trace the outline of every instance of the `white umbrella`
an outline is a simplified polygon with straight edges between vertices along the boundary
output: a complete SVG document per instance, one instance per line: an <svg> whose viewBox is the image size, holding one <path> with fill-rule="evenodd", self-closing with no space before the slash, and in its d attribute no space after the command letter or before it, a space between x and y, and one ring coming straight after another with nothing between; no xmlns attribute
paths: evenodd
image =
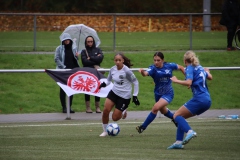
<svg viewBox="0 0 240 160"><path fill-rule="evenodd" d="M101 42L96 31L94 29L83 24L74 24L76 25L71 25L66 28L60 36L60 40L63 33L69 33L73 41L77 46L78 50L80 51L84 49L85 49L85 40L87 36L92 36L94 38L96 46L97 47L99 46Z"/></svg>

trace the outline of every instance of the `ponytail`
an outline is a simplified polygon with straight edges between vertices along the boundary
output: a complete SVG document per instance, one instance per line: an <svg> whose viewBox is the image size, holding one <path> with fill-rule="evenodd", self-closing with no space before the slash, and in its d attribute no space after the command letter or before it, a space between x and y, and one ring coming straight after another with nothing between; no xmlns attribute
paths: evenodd
<svg viewBox="0 0 240 160"><path fill-rule="evenodd" d="M195 53L192 51L187 51L184 55L184 60L193 65L194 66L200 65L199 64L199 60Z"/></svg>

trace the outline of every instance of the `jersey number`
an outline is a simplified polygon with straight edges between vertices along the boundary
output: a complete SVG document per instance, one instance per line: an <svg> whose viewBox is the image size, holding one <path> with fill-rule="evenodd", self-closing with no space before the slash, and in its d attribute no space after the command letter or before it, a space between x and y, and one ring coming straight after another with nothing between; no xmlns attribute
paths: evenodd
<svg viewBox="0 0 240 160"><path fill-rule="evenodd" d="M205 84L206 78L203 72L202 71L199 75L201 78L202 76L203 82L203 86L205 89Z"/></svg>

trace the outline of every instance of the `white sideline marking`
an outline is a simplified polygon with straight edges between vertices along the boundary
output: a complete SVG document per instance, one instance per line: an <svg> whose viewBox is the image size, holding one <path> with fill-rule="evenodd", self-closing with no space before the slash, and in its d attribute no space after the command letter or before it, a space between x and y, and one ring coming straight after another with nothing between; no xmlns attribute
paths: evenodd
<svg viewBox="0 0 240 160"><path fill-rule="evenodd" d="M76 124L78 123L74 123L72 124L34 124L14 125L11 124L7 125L1 125L0 123L0 128L6 128L23 127L46 127L63 126L76 126L93 125L100 125L103 123L80 123ZM219 119L213 120L201 119L201 121L191 121L191 123L197 122L198 123L212 122L227 121L225 120ZM139 124L143 122L141 122L118 122L118 124ZM151 122L155 124L166 123L173 123L170 121L162 121L160 122ZM227 120L230 121L237 121L235 120Z"/></svg>

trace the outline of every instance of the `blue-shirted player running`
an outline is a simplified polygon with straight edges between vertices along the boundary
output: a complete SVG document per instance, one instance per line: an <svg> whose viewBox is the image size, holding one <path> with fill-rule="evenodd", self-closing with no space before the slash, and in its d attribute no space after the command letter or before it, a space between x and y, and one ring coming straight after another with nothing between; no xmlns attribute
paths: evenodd
<svg viewBox="0 0 240 160"><path fill-rule="evenodd" d="M172 83L171 79L173 70L181 70L184 75L184 67L175 63L168 63L164 61L164 56L162 52L156 52L153 57L154 63L154 65L151 65L148 70L144 71L146 70L140 69L139 71L142 75L143 76L151 76L153 79L155 83L154 96L155 94L155 102L156 102L152 108L152 110L142 125L136 127L137 131L141 134L147 127L155 118L157 114L158 110L159 111L167 117L171 119L173 119L173 113L167 109L169 108L165 107L172 101L174 96L174 92L172 87Z"/></svg>
<svg viewBox="0 0 240 160"><path fill-rule="evenodd" d="M199 64L199 60L198 59L193 51L187 51L184 55L184 62L186 66L185 72L186 78L185 80L179 80L174 76L170 79L175 83L176 83L190 87L191 87L192 93L193 93L193 97L175 112L173 117L176 123L178 124L177 129L176 142L167 148L170 149L180 149L184 148L184 145L188 143L191 139L197 136L197 133L191 129L190 125L188 123L185 119L201 114L209 109L211 105L211 100L207 85L206 80L212 80L212 76L210 73L209 69L205 68L204 68ZM184 140L184 137L184 133L188 133L187 134Z"/></svg>

